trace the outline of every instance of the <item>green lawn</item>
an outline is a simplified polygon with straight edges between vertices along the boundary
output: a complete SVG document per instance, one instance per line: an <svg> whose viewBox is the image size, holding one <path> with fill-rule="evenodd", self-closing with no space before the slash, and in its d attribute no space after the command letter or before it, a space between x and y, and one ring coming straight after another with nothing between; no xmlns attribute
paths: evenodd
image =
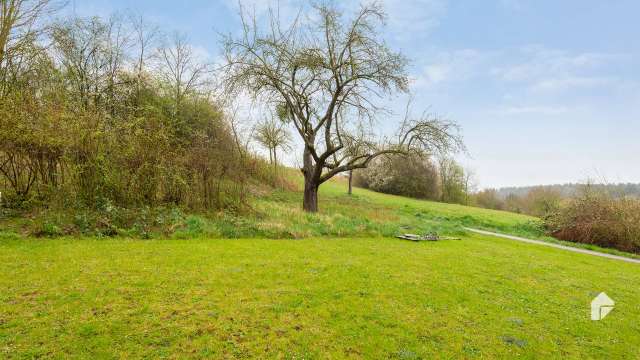
<svg viewBox="0 0 640 360"><path fill-rule="evenodd" d="M278 240L258 239L221 240L207 239L178 240L68 239L40 240L0 240L0 358L66 357L93 358L183 357L378 358L526 357L621 358L637 356L640 339L640 270L639 266L555 249L474 235L458 241L416 243L387 238ZM589 320L589 301L602 290L616 300L616 308L605 320L597 322Z"/></svg>
<svg viewBox="0 0 640 360"><path fill-rule="evenodd" d="M546 247L465 233L462 227L469 226L539 238L543 236L538 219L518 214L408 199L356 189L353 196L346 195L344 181L332 181L321 187L320 214L304 214L300 208L301 194L295 191L266 191L251 202L252 212L239 215L222 214L180 215L159 218L171 231L156 230L151 240L86 236L82 237L32 238L27 231L40 221L37 216L0 219L0 358L185 358L405 358L559 358L637 358L640 330L640 266ZM590 300L602 290L616 300L616 308L605 320L596 322L590 320ZM399 232L427 233L456 234L464 240L416 243L391 238ZM54 213L61 223L46 222L47 226L65 228L64 214Z"/></svg>

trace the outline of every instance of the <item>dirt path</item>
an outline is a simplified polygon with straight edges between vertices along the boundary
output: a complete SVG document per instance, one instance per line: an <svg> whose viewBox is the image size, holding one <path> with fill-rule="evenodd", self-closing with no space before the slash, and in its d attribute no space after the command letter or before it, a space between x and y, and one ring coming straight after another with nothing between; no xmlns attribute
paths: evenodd
<svg viewBox="0 0 640 360"><path fill-rule="evenodd" d="M612 259L617 260L633 263L640 264L640 260L616 255L610 254L579 248L567 246L536 240L528 239L520 237L476 229L470 228L465 228L466 230L480 234L493 236L523 242L534 244L547 246L565 250L580 253Z"/></svg>

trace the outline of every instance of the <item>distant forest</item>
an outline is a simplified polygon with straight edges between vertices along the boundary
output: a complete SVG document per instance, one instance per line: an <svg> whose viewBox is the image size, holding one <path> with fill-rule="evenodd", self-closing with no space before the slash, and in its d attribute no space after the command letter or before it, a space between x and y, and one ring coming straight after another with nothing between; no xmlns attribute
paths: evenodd
<svg viewBox="0 0 640 360"><path fill-rule="evenodd" d="M497 189L497 194L500 199L504 200L511 195L514 196L521 197L525 196L535 189L543 188L547 190L551 190L558 193L563 197L571 197L575 195L578 190L587 184L581 183L570 183L566 184L560 184L533 186L517 187L506 187ZM614 197L624 197L628 196L640 198L640 183L620 183L616 184L588 184L595 189L605 191Z"/></svg>

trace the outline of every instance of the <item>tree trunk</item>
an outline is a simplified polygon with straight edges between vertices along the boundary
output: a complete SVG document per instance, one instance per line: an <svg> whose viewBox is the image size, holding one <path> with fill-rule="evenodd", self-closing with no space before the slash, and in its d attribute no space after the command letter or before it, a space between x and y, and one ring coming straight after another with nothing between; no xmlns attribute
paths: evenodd
<svg viewBox="0 0 640 360"><path fill-rule="evenodd" d="M273 162L274 174L276 177L277 179L277 170L278 164L276 151L276 147L274 147L273 150Z"/></svg>
<svg viewBox="0 0 640 360"><path fill-rule="evenodd" d="M351 170L349 171L348 184L348 194L351 195L352 195L352 184L353 170Z"/></svg>
<svg viewBox="0 0 640 360"><path fill-rule="evenodd" d="M304 175L305 180L303 204L303 210L306 212L318 212L318 197L319 179L316 175L315 167L313 163L312 156L309 150L305 148L303 159L303 167L302 171Z"/></svg>
<svg viewBox="0 0 640 360"><path fill-rule="evenodd" d="M303 204L303 210L307 212L313 212L313 213L318 211L318 186L312 182L310 182L305 179L305 184Z"/></svg>

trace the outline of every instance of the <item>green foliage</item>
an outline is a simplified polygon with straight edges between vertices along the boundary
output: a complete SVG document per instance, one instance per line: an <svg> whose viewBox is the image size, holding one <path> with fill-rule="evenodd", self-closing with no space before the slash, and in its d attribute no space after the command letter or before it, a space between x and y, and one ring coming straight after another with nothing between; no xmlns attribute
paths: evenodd
<svg viewBox="0 0 640 360"><path fill-rule="evenodd" d="M42 225L42 226L41 230L37 233L34 235L41 236L47 236L51 237L58 236L62 235L62 231L59 226L58 226L54 223L46 221Z"/></svg>
<svg viewBox="0 0 640 360"><path fill-rule="evenodd" d="M65 211L57 208L32 213L31 220L13 216L0 221L0 226L35 234L40 233L44 222L48 221L57 225L61 230L59 235L118 236L145 238L173 237L182 239L202 237L222 237L227 238L260 237L277 239L288 238L305 238L317 236L338 236L365 237L394 236L401 232L418 233L464 234L463 227L474 227L539 238L544 232L537 219L522 215L449 204L418 200L383 194L357 188L351 196L345 193L346 183L338 180L326 182L321 190L324 210L315 214L306 213L298 206L303 193L299 190L302 178L298 171L283 169L288 175L289 181L282 187L272 188L259 182L247 185L253 195L247 198L249 210L234 211L230 208L217 212L206 211L198 212L188 209L188 215L178 206L163 206L134 208L119 206L107 199L99 200L95 209L79 209L71 208ZM265 164L256 168L258 172L267 171L269 166Z"/></svg>
<svg viewBox="0 0 640 360"><path fill-rule="evenodd" d="M215 225L207 219L200 216L191 215L186 217L179 228L172 234L172 237L178 239L190 239L202 237L220 237L220 233Z"/></svg>
<svg viewBox="0 0 640 360"><path fill-rule="evenodd" d="M15 232L14 231L6 230L0 230L0 240L14 240L21 239L21 236Z"/></svg>
<svg viewBox="0 0 640 360"><path fill-rule="evenodd" d="M229 125L220 107L204 90L193 87L176 97L162 69L150 73L123 65L133 57L118 31L126 31L126 25L113 19L105 20L95 17L88 19L72 18L52 25L50 32L43 33L42 38L34 38L22 52L13 54L17 59L0 64L0 70L10 72L12 77L2 77L0 97L0 190L3 194L3 206L23 211L48 207L86 209L102 209L104 201L122 207L135 208L164 206L172 204L194 209L221 209L229 207L240 208L244 206L244 190L227 185L231 183L244 183L246 165L241 159ZM40 45L50 41L52 45L47 49ZM146 225L140 224L139 231L145 233ZM105 224L106 233L115 232ZM182 64L190 69L193 64Z"/></svg>

